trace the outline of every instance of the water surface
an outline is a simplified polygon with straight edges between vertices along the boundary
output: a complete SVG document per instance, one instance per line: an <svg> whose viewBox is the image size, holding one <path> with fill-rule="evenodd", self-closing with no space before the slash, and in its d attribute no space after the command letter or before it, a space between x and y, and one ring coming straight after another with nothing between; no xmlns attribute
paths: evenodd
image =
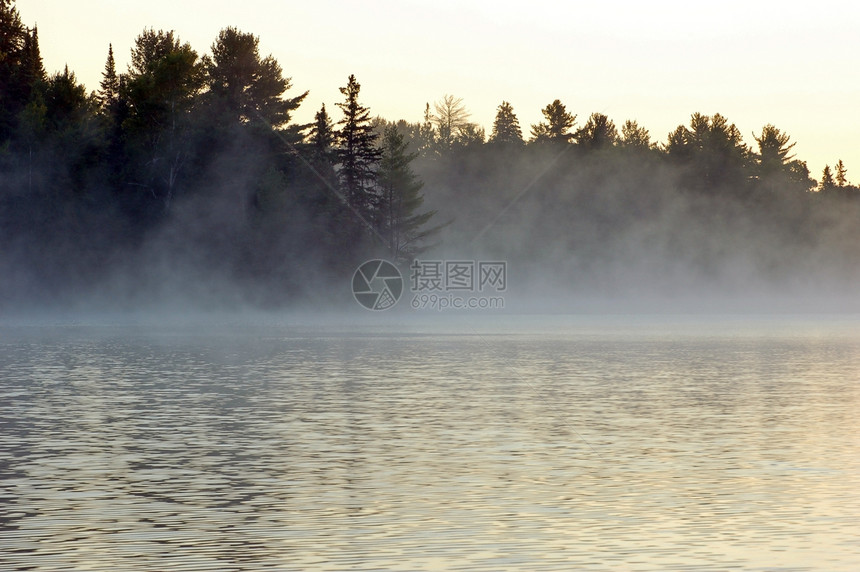
<svg viewBox="0 0 860 572"><path fill-rule="evenodd" d="M860 568L860 334L851 321L665 322L620 318L420 325L381 324L309 327L286 324L167 327L104 325L0 325L0 570L263 570L500 569L547 570L856 570Z"/></svg>

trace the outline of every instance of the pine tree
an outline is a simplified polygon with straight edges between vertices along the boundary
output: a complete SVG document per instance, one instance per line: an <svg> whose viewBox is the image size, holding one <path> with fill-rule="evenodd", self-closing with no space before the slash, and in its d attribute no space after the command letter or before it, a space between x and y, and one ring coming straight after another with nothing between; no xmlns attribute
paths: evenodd
<svg viewBox="0 0 860 572"><path fill-rule="evenodd" d="M430 102L426 103L422 121L417 132L418 152L423 155L429 154L436 144L436 136L433 124L433 116L430 111Z"/></svg>
<svg viewBox="0 0 860 572"><path fill-rule="evenodd" d="M348 204L364 217L369 218L376 202L374 187L376 179L376 169L382 153L375 145L377 136L373 129L369 116L369 109L359 103L360 86L354 75L349 75L347 86L339 88L346 101L336 104L344 114L343 119L337 123L342 126L337 133L339 145L337 152L339 163L339 178Z"/></svg>
<svg viewBox="0 0 860 572"><path fill-rule="evenodd" d="M608 118L605 114L597 113L592 113L584 127L578 131L576 138L579 145L586 149L595 150L613 146L618 141L618 134L617 129L613 121Z"/></svg>
<svg viewBox="0 0 860 572"><path fill-rule="evenodd" d="M822 173L822 179L819 185L819 192L828 192L834 190L836 187L830 166L826 165Z"/></svg>
<svg viewBox="0 0 860 572"><path fill-rule="evenodd" d="M25 35L22 51L21 62L21 77L24 84L31 89L36 86L37 83L45 81L47 78L40 52L38 36L38 29L35 27Z"/></svg>
<svg viewBox="0 0 860 572"><path fill-rule="evenodd" d="M626 120L622 127L619 143L622 147L629 149L646 150L652 148L649 131L643 127L639 126L638 122L634 120Z"/></svg>
<svg viewBox="0 0 860 572"><path fill-rule="evenodd" d="M123 123L131 146L138 154L139 179L134 184L149 195L160 198L165 210L169 208L180 183L180 175L186 171L193 148L190 142L190 134L192 129L191 112L204 85L204 69L196 53L188 43L181 43L172 31L145 29L136 39L132 49L127 82L119 91L128 106L128 119Z"/></svg>
<svg viewBox="0 0 860 572"><path fill-rule="evenodd" d="M335 143L335 134L333 124L331 119L327 113L324 102L320 110L315 114L314 119L309 136L309 140L314 158L328 161L332 159L333 155L333 147Z"/></svg>
<svg viewBox="0 0 860 572"><path fill-rule="evenodd" d="M377 223L380 233L386 240L390 255L393 260L408 262L425 249L421 244L423 240L439 231L441 227L421 229L434 216L435 211L416 213L424 201L421 191L423 184L411 169L410 163L419 154L407 152L407 144L395 125L389 125L385 130L383 136L383 150L378 173L378 183L380 190L379 207L377 213Z"/></svg>
<svg viewBox="0 0 860 572"><path fill-rule="evenodd" d="M253 122L260 118L273 127L281 127L290 121L290 113L299 107L308 92L292 98L284 98L283 94L292 87L290 78L285 78L281 67L271 55L260 57L259 38L253 34L242 32L232 26L221 30L212 48L212 56L204 59L208 77L210 96L217 100L221 108L240 122Z"/></svg>
<svg viewBox="0 0 860 572"><path fill-rule="evenodd" d="M504 100L497 109L497 114L494 121L493 130L489 142L492 143L518 145L523 143L522 133L519 122L510 103Z"/></svg>
<svg viewBox="0 0 860 572"><path fill-rule="evenodd" d="M87 95L84 85L78 83L76 76L66 65L64 71L53 75L49 78L45 91L46 116L50 127L55 131L59 131L84 120L90 108L91 102Z"/></svg>
<svg viewBox="0 0 860 572"><path fill-rule="evenodd" d="M795 143L789 143L790 139L789 135L776 128L775 126L769 124L764 126L760 135L753 137L759 146L758 161L758 170L760 176L767 176L784 171L787 165L793 158L789 154Z"/></svg>
<svg viewBox="0 0 860 572"><path fill-rule="evenodd" d="M532 141L537 142L568 143L574 135L569 132L575 124L577 115L568 113L564 105L557 99L545 107L542 111L545 121L531 126Z"/></svg>
<svg viewBox="0 0 860 572"><path fill-rule="evenodd" d="M0 145L10 135L14 126L16 116L27 104L29 97L29 89L21 74L21 68L25 45L28 35L26 28L22 24L19 13L12 0L0 0Z"/></svg>
<svg viewBox="0 0 860 572"><path fill-rule="evenodd" d="M844 165L843 160L839 159L835 166L835 175L834 177L836 185L840 187L845 187L847 184L847 170Z"/></svg>
<svg viewBox="0 0 860 572"><path fill-rule="evenodd" d="M670 134L665 150L670 160L690 166L687 184L691 187L713 190L718 187L740 192L747 188L751 151L743 141L740 131L734 124L729 124L726 118L718 113L711 116L696 113L691 116L690 127L680 126Z"/></svg>
<svg viewBox="0 0 860 572"><path fill-rule="evenodd" d="M107 112L110 108L118 99L120 83L116 72L114 55L112 48L112 44L109 44L109 49L104 71L102 74L102 79L100 83L99 100L103 111Z"/></svg>
<svg viewBox="0 0 860 572"><path fill-rule="evenodd" d="M336 186L337 175L335 170L336 156L335 147L337 139L332 120L328 114L324 103L315 115L307 140L309 147L311 163L317 174L325 180L327 186ZM330 194L329 190L322 191Z"/></svg>

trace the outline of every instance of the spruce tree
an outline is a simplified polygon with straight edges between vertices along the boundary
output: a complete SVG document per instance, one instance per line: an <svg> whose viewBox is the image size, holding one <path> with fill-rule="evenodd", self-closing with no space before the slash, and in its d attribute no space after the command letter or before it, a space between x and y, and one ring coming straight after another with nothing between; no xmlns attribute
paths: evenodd
<svg viewBox="0 0 860 572"><path fill-rule="evenodd" d="M424 249L422 241L440 230L441 226L427 229L421 229L434 215L435 211L416 213L424 201L421 191L423 184L411 169L410 163L417 157L418 153L409 151L403 136L393 124L386 127L383 136L383 150L378 173L378 181L380 195L376 221L380 234L385 238L392 260L409 262Z"/></svg>
<svg viewBox="0 0 860 572"><path fill-rule="evenodd" d="M22 82L31 90L35 87L37 83L45 81L47 78L40 52L38 36L38 29L35 27L25 35L22 51L21 62L21 74Z"/></svg>
<svg viewBox="0 0 860 572"><path fill-rule="evenodd" d="M360 86L354 75L350 75L346 86L338 89L345 97L344 101L336 104L342 111L345 117L337 124L342 126L337 133L339 145L337 152L339 163L339 177L346 201L364 217L369 218L376 205L376 197L374 187L376 179L376 169L382 153L375 145L377 136L372 127L368 108L359 103Z"/></svg>
<svg viewBox="0 0 860 572"><path fill-rule="evenodd" d="M316 114L307 140L310 148L310 162L319 175L325 180L327 185L336 185L337 176L335 170L336 154L335 150L336 136L332 120L328 114L324 103Z"/></svg>
<svg viewBox="0 0 860 572"><path fill-rule="evenodd" d="M112 44L109 44L109 49L104 71L102 74L102 79L100 83L99 100L103 111L107 112L115 101L116 102L119 96L119 79L116 72L114 56L112 48Z"/></svg>
<svg viewBox="0 0 860 572"><path fill-rule="evenodd" d="M333 147L335 143L335 134L332 121L327 112L324 102L319 111L315 114L313 123L311 129L309 140L314 158L329 160L333 157Z"/></svg>
<svg viewBox="0 0 860 572"><path fill-rule="evenodd" d="M496 117L494 121L493 130L489 142L492 143L518 145L523 143L522 133L519 122L510 103L504 100L498 107Z"/></svg>
<svg viewBox="0 0 860 572"><path fill-rule="evenodd" d="M836 186L832 173L830 166L826 165L822 173L822 179L819 185L819 191L824 192L828 192L834 190Z"/></svg>

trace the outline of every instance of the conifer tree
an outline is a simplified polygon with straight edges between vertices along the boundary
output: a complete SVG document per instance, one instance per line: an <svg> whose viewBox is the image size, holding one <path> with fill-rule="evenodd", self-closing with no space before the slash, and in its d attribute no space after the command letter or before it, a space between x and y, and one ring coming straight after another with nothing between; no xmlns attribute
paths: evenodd
<svg viewBox="0 0 860 572"><path fill-rule="evenodd" d="M331 161L333 157L333 149L335 142L335 135L333 123L325 108L324 102L319 111L315 114L314 119L309 136L309 142L311 146L313 157L320 160Z"/></svg>
<svg viewBox="0 0 860 572"><path fill-rule="evenodd" d="M395 125L388 125L383 133L383 150L378 173L378 183L380 191L379 207L377 213L377 223L380 233L386 240L390 255L393 260L409 262L423 250L422 240L439 231L441 227L421 229L434 216L435 211L416 213L424 201L421 191L423 184L412 170L410 164L419 153L407 151L407 144Z"/></svg>
<svg viewBox="0 0 860 572"><path fill-rule="evenodd" d="M522 133L518 119L514 113L512 105L508 101L504 101L498 106L496 116L494 121L492 133L489 142L494 143L518 145L523 143Z"/></svg>
<svg viewBox="0 0 860 572"><path fill-rule="evenodd" d="M847 184L847 170L841 158L835 165L835 172L834 179L837 186L841 187L845 187Z"/></svg>
<svg viewBox="0 0 860 572"><path fill-rule="evenodd" d="M342 110L344 117L337 124L342 126L337 133L339 146L337 152L339 163L339 175L341 186L348 204L366 218L375 207L376 199L374 186L376 179L376 170L382 151L375 146L377 136L373 129L369 115L369 109L359 103L360 86L354 75L350 75L346 86L339 89L346 99L336 105Z"/></svg>
<svg viewBox="0 0 860 572"><path fill-rule="evenodd" d="M565 106L557 99L545 107L542 111L545 121L531 126L532 141L542 143L542 142L563 143L569 142L573 135L570 131L576 123L576 115L567 112Z"/></svg>
<svg viewBox="0 0 860 572"><path fill-rule="evenodd" d="M0 0L0 145L10 135L14 125L16 115L24 108L29 98L29 90L21 72L25 43L29 34L21 21L19 13L12 0Z"/></svg>
<svg viewBox="0 0 860 572"><path fill-rule="evenodd" d="M231 26L221 30L212 48L212 56L203 59L207 71L210 96L216 99L221 108L240 122L252 122L261 117L272 127L280 127L289 122L291 112L298 108L308 92L292 98L284 98L283 94L292 87L290 78L284 78L281 66L271 55L261 57L259 49L259 37L249 33L244 33Z"/></svg>
<svg viewBox="0 0 860 572"><path fill-rule="evenodd" d="M38 36L38 31L36 27L28 31L24 38L21 60L21 74L22 82L31 90L39 82L45 81L47 77L43 64L40 52Z"/></svg>
<svg viewBox="0 0 860 572"><path fill-rule="evenodd" d="M832 173L830 166L826 165L822 173L822 179L819 185L819 191L823 192L827 192L831 191L836 188L836 185Z"/></svg>
<svg viewBox="0 0 860 572"><path fill-rule="evenodd" d="M116 72L114 55L112 48L112 44L109 44L109 49L104 71L102 74L102 79L100 83L99 100L103 111L108 111L111 105L118 99L120 83Z"/></svg>
<svg viewBox="0 0 860 572"><path fill-rule="evenodd" d="M626 120L622 127L619 143L622 147L629 149L647 150L652 148L649 131L645 128L640 126L636 120Z"/></svg>
<svg viewBox="0 0 860 572"><path fill-rule="evenodd" d="M584 127L578 131L576 138L579 145L587 149L594 150L610 147L616 143L618 139L618 134L617 129L613 121L604 114L600 113L592 113Z"/></svg>

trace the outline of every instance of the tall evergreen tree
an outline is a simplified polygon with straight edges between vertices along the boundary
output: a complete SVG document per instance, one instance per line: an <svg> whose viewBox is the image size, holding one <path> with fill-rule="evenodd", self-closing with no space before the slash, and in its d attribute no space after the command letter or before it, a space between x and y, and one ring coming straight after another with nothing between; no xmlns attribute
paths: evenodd
<svg viewBox="0 0 860 572"><path fill-rule="evenodd" d="M758 152L753 155L753 166L755 175L759 178L759 183L778 191L783 189L787 185L806 191L810 188L810 182L808 169L802 161L797 160L790 153L796 143L790 141L790 136L771 124L763 126L760 135L753 135L758 147Z"/></svg>
<svg viewBox="0 0 860 572"><path fill-rule="evenodd" d="M621 131L621 136L618 141L621 146L628 149L646 150L652 148L649 131L645 128L640 126L636 120L627 120L623 125Z"/></svg>
<svg viewBox="0 0 860 572"><path fill-rule="evenodd" d="M577 133L576 138L579 145L586 149L593 150L601 149L613 146L618 140L618 134L617 129L613 121L604 114L600 113L592 113L587 122Z"/></svg>
<svg viewBox="0 0 860 572"><path fill-rule="evenodd" d="M376 205L376 198L374 186L376 181L376 171L382 152L375 144L377 136L372 127L368 108L359 103L360 86L354 75L350 75L346 86L339 89L346 99L336 105L342 110L344 117L338 123L341 127L337 133L339 145L337 152L339 163L339 178L348 204L369 220L372 212Z"/></svg>
<svg viewBox="0 0 860 572"><path fill-rule="evenodd" d="M822 178L819 187L819 192L829 192L834 190L836 186L831 169L829 165L825 165L822 174Z"/></svg>
<svg viewBox="0 0 860 572"><path fill-rule="evenodd" d="M718 113L711 116L696 113L691 116L689 128L682 125L670 134L665 149L670 159L680 164L686 164L691 168L688 180L690 186L706 189L725 187L741 191L748 180L751 152L743 141L739 129L733 124L729 124L726 118Z"/></svg>
<svg viewBox="0 0 860 572"><path fill-rule="evenodd" d="M31 89L39 82L43 82L47 77L44 67L40 51L38 36L38 29L35 27L25 35L22 52L21 73L23 83Z"/></svg>
<svg viewBox="0 0 860 572"><path fill-rule="evenodd" d="M531 126L532 141L539 142L566 143L570 141L573 135L570 131L574 126L576 121L576 115L567 112L565 106L557 99L545 107L542 111L545 121Z"/></svg>
<svg viewBox="0 0 860 572"><path fill-rule="evenodd" d="M429 102L425 104L425 109L423 115L423 120L420 124L416 134L417 150L422 156L429 154L436 144L436 136L433 124L433 116L430 111L430 107Z"/></svg>
<svg viewBox="0 0 860 572"><path fill-rule="evenodd" d="M21 21L19 13L12 0L0 0L0 144L11 135L15 122L15 118L28 102L29 96L29 87L22 72L25 44L28 40L28 33Z"/></svg>
<svg viewBox="0 0 860 572"><path fill-rule="evenodd" d="M511 104L504 100L497 109L497 113L494 121L492 133L488 142L502 144L519 145L523 143L522 133L518 119L514 112Z"/></svg>
<svg viewBox="0 0 860 572"><path fill-rule="evenodd" d="M842 160L840 158L835 166L835 172L834 179L837 186L841 187L845 187L847 184L847 170Z"/></svg>
<svg viewBox="0 0 860 572"><path fill-rule="evenodd" d="M117 100L119 96L119 78L116 72L114 54L112 48L112 44L109 44L109 49L104 71L102 74L102 79L100 83L99 98L103 111L107 112L110 108Z"/></svg>
<svg viewBox="0 0 860 572"><path fill-rule="evenodd" d="M148 194L160 198L165 209L169 208L193 149L189 136L192 124L190 115L197 97L204 85L204 70L197 54L188 43L181 43L172 31L145 29L136 39L131 52L127 86L123 91L129 105L129 116L126 122L131 143L138 157L139 175L143 179L134 183Z"/></svg>
<svg viewBox="0 0 860 572"><path fill-rule="evenodd" d="M335 147L337 143L337 135L332 121L326 110L325 103L315 115L307 140L310 152L310 161L317 174L325 180L327 186L337 186L337 177L335 166L337 160ZM331 193L328 188L321 191L326 194Z"/></svg>
<svg viewBox="0 0 860 572"><path fill-rule="evenodd" d="M84 85L78 83L76 76L66 65L64 71L51 76L45 90L45 103L47 111L47 119L51 128L56 131L61 131L73 124L79 123L86 119L91 106L91 102L86 92Z"/></svg>
<svg viewBox="0 0 860 572"><path fill-rule="evenodd" d="M271 55L261 57L259 49L259 37L249 33L244 33L233 27L227 27L221 31L212 46L212 56L204 59L208 75L209 93L236 121L244 123L256 121L259 117L275 128L283 126L289 122L291 112L298 108L308 92L292 98L283 98L284 93L292 87L290 78L285 78L281 67Z"/></svg>
<svg viewBox="0 0 860 572"><path fill-rule="evenodd" d="M756 158L758 162L758 171L760 176L767 176L782 172L794 157L789 154L796 143L789 143L790 139L789 135L776 128L771 123L763 127L760 135L753 137L760 148Z"/></svg>
<svg viewBox="0 0 860 572"><path fill-rule="evenodd" d="M422 241L439 231L441 227L426 229L421 228L434 216L435 211L420 213L416 212L422 205L424 201L421 191L423 184L412 170L410 164L418 154L407 152L407 144L395 125L390 125L384 130L382 146L383 150L378 173L378 183L380 191L379 207L377 213L377 223L380 233L386 240L390 257L397 261L409 262L424 249Z"/></svg>
<svg viewBox="0 0 860 572"><path fill-rule="evenodd" d="M334 154L334 146L336 142L336 135L334 129L333 123L325 108L324 102L319 111L315 114L314 119L308 139L311 146L312 153L314 158L323 161L332 161Z"/></svg>

